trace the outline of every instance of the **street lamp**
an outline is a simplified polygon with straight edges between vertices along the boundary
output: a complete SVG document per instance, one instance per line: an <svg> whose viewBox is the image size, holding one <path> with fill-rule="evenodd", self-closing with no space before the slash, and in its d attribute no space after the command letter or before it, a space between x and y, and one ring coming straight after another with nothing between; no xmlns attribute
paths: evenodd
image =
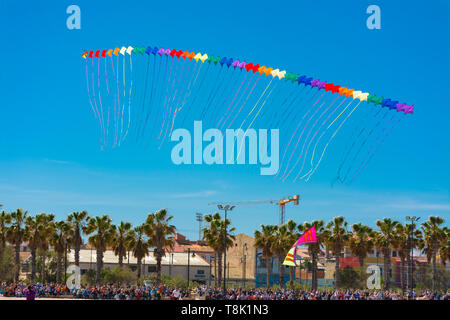
<svg viewBox="0 0 450 320"><path fill-rule="evenodd" d="M187 280L188 292L189 290L190 274L190 248L188 248L188 258L187 273Z"/></svg>
<svg viewBox="0 0 450 320"><path fill-rule="evenodd" d="M412 297L413 285L413 248L414 250L413 240L415 224L414 222L420 221L420 217L413 216L413 217L408 216L407 215L406 220L411 221L410 243L410 249L411 247L410 256L410 264L409 268L410 268L408 275L409 288L411 297Z"/></svg>
<svg viewBox="0 0 450 320"><path fill-rule="evenodd" d="M217 206L219 210L223 210L225 213L225 234L223 242L224 250L224 273L223 286L223 290L226 291L226 253L227 247L226 249L227 230L227 222L226 224L227 218L227 213L228 211L232 211L235 207L236 206L231 206L231 207L228 205L223 206L219 204Z"/></svg>
<svg viewBox="0 0 450 320"><path fill-rule="evenodd" d="M246 254L245 254L248 249L247 244L248 243L244 243L243 248L243 255L241 259L241 263L243 264L242 277L243 275L243 286L245 289L246 283Z"/></svg>
<svg viewBox="0 0 450 320"><path fill-rule="evenodd" d="M210 256L209 263L209 288L211 288L211 284L212 276L211 271L212 273L212 262L215 258L214 256Z"/></svg>
<svg viewBox="0 0 450 320"><path fill-rule="evenodd" d="M190 252L191 252L189 247L188 250L188 257L187 274L187 280L188 290L189 292L190 284L190 259L191 255ZM192 253L192 258L196 257L195 256L195 252Z"/></svg>

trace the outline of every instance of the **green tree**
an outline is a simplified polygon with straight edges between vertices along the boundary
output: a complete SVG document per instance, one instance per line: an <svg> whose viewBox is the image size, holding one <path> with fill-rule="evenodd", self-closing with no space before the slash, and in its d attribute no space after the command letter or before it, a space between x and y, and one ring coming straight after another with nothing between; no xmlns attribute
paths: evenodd
<svg viewBox="0 0 450 320"><path fill-rule="evenodd" d="M339 271L340 275L340 287L346 289L352 289L361 288L362 286L362 282L360 276L357 271L356 271L351 267L347 266L341 271Z"/></svg>
<svg viewBox="0 0 450 320"><path fill-rule="evenodd" d="M222 278L222 256L223 252L220 250L224 247L221 239L219 235L220 231L219 230L221 218L219 213L214 213L216 214L206 215L204 218L205 222L209 225L202 230L203 234L203 238L214 251L215 260L218 266L218 273L215 277L215 286L220 285Z"/></svg>
<svg viewBox="0 0 450 320"><path fill-rule="evenodd" d="M36 215L36 221L39 226L38 251L40 254L41 261L40 264L40 277L43 284L45 284L46 278L47 280L46 273L46 264L47 254L50 245L50 241L53 237L55 231L54 218L55 216L52 214L39 213L41 214Z"/></svg>
<svg viewBox="0 0 450 320"><path fill-rule="evenodd" d="M59 221L55 223L55 231L52 236L50 242L54 249L57 255L57 263L56 282L60 284L62 283L63 256L65 252L69 240L72 233L71 224L65 221Z"/></svg>
<svg viewBox="0 0 450 320"><path fill-rule="evenodd" d="M103 283L107 283L124 284L122 283L130 284L135 282L136 278L135 274L132 272L130 268L121 266L117 266L115 267L110 269L106 268L102 271L102 281Z"/></svg>
<svg viewBox="0 0 450 320"><path fill-rule="evenodd" d="M432 290L436 290L437 286L437 270L436 257L440 249L444 246L448 245L448 233L445 229L440 226L446 221L442 218L437 216L430 216L428 221L422 223L423 239L422 245L422 249L425 249L431 257L432 265Z"/></svg>
<svg viewBox="0 0 450 320"><path fill-rule="evenodd" d="M375 241L375 246L382 251L383 255L383 260L384 264L382 273L383 279L384 290L389 290L390 284L391 255L391 251L395 244L395 230L399 222L393 221L389 218L385 218L382 220L377 220L376 224L380 231L376 234Z"/></svg>
<svg viewBox="0 0 450 320"><path fill-rule="evenodd" d="M154 255L156 258L157 282L159 285L161 278L161 261L166 252L167 248L172 249L174 244L174 238L173 238L176 229L175 226L170 224L173 216L168 216L166 209L162 209L154 213L149 214L146 220L144 229L146 234L149 239L150 245L155 248L154 251Z"/></svg>
<svg viewBox="0 0 450 320"><path fill-rule="evenodd" d="M415 224L409 224L403 225L400 223L396 226L395 233L395 239L393 244L398 253L398 255L401 261L400 273L401 287L403 293L405 289L404 277L405 279L405 266L408 271L407 273L409 286L411 289L412 281L412 268L410 268L411 256L411 250L417 246L417 244L421 237L421 231L416 228Z"/></svg>
<svg viewBox="0 0 450 320"><path fill-rule="evenodd" d="M327 236L327 232L324 227L324 220L315 220L310 223L306 221L303 225L299 225L298 228L301 233L305 232L310 229L314 226L316 231L317 242L307 244L308 248L308 252L311 257L312 269L312 289L317 291L318 283L318 274L317 276L318 268L317 266L318 262L319 254L321 253L323 245Z"/></svg>
<svg viewBox="0 0 450 320"><path fill-rule="evenodd" d="M8 229L11 222L11 216L8 212L3 211L1 212L0 213L0 260L1 260L3 252L6 246L7 236Z"/></svg>
<svg viewBox="0 0 450 320"><path fill-rule="evenodd" d="M38 250L40 236L39 231L41 229L41 225L37 223L36 218L32 216L27 216L25 223L25 240L27 241L31 254L31 282L34 283L36 277L37 257L37 248Z"/></svg>
<svg viewBox="0 0 450 320"><path fill-rule="evenodd" d="M25 234L24 223L28 212L21 209L17 209L17 210L11 213L11 219L12 221L7 233L7 240L14 246L15 256L15 273L14 278L15 282L18 282L21 269L20 254L20 247L22 243L25 238Z"/></svg>
<svg viewBox="0 0 450 320"><path fill-rule="evenodd" d="M327 245L327 247L330 247L332 252L335 257L335 286L338 290L340 287L340 283L339 279L340 273L340 260L341 254L349 239L349 235L346 228L347 224L343 216L338 216L340 217L336 217L326 225L327 230L325 242Z"/></svg>
<svg viewBox="0 0 450 320"><path fill-rule="evenodd" d="M4 281L9 282L13 281L15 272L14 263L14 251L10 246L6 245L3 250L3 252L1 256L0 257L0 282Z"/></svg>
<svg viewBox="0 0 450 320"><path fill-rule="evenodd" d="M115 255L118 256L119 266L122 267L123 265L123 258L127 256L127 249L128 247L127 242L127 238L129 232L130 232L132 225L130 224L132 223L120 221L122 222L117 226L115 235L112 239L112 248L114 252Z"/></svg>
<svg viewBox="0 0 450 320"><path fill-rule="evenodd" d="M299 232L298 231L298 227L295 221L291 220L289 220L286 225L288 233L288 241L291 247L294 244L300 236ZM291 289L294 285L295 275L295 270L293 266L289 266L290 280L290 285Z"/></svg>
<svg viewBox="0 0 450 320"><path fill-rule="evenodd" d="M88 218L87 211L82 211L80 212L74 212L68 216L68 220L73 226L73 233L71 243L74 248L75 265L79 267L79 256L81 248L83 241L82 237L83 231L86 226L87 218Z"/></svg>
<svg viewBox="0 0 450 320"><path fill-rule="evenodd" d="M287 253L293 244L291 241L291 239L287 224L277 227L274 234L274 240L272 244L274 256L278 258L279 262L280 280L280 286L284 288L284 271L285 267L282 264Z"/></svg>
<svg viewBox="0 0 450 320"><path fill-rule="evenodd" d="M258 249L262 249L262 256L266 262L266 287L269 288L270 286L271 262L271 259L274 255L273 245L272 244L275 238L275 234L277 227L273 225L261 225L261 231L257 230L254 234L255 239L254 246Z"/></svg>
<svg viewBox="0 0 450 320"><path fill-rule="evenodd" d="M107 248L111 243L111 241L115 233L115 230L111 219L108 215L104 215L100 217L89 217L87 220L87 224L84 229L84 233L87 235L91 235L88 239L89 243L96 249L96 284L101 285L101 273L103 266L103 255Z"/></svg>
<svg viewBox="0 0 450 320"><path fill-rule="evenodd" d="M361 279L365 278L364 267L364 260L367 256L374 248L374 234L373 230L369 227L360 223L356 223L351 226L352 230L352 235L351 235L348 243L350 252L358 258Z"/></svg>
<svg viewBox="0 0 450 320"><path fill-rule="evenodd" d="M132 231L127 234L127 238L125 240L128 246L131 248L133 255L137 260L137 278L139 282L141 275L142 263L142 259L146 257L149 253L150 246L148 241L145 238L145 225L141 225L136 227Z"/></svg>

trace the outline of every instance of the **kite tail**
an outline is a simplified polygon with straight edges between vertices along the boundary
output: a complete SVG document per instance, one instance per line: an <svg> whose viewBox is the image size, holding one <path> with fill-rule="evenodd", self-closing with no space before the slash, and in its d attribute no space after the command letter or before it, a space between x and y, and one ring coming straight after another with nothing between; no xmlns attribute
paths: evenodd
<svg viewBox="0 0 450 320"><path fill-rule="evenodd" d="M345 174L343 179L341 179L342 184L346 180L348 175L353 167L353 162L354 164L358 156L362 150L364 146L371 136L374 131L378 128L381 123L386 117L387 116L389 111L387 112L386 112L382 118L378 120L378 121L368 134L365 139L364 138L360 146L350 162L350 164ZM388 123L389 126L390 121L391 123L392 118ZM363 132L364 128L360 131ZM380 110L377 114L382 110L380 108ZM356 144L356 139L355 142ZM352 147L353 149L353 144Z"/></svg>
<svg viewBox="0 0 450 320"><path fill-rule="evenodd" d="M404 117L405 116L401 116L394 124L386 133L384 137L381 141L378 146L375 150L370 156L367 160L365 159L361 162L360 166L356 172L354 176L350 182L349 185L353 183L353 181L357 179L364 170L369 162L378 151L381 146L384 142L386 138L390 135L393 130ZM361 165L365 162L364 166L361 169Z"/></svg>
<svg viewBox="0 0 450 320"><path fill-rule="evenodd" d="M293 168L295 168L297 164L297 163L302 157L304 148L312 131L316 125L317 123L328 110L337 100L339 97L338 95L316 120L312 127L311 127L305 140L304 141L302 148L301 154L296 163L295 163ZM310 146L315 137L322 126L325 122L323 122L316 131L311 139L310 139L305 152L303 159L302 165L297 175L297 176L300 175L303 170ZM286 175L286 179L289 175L289 173L287 177Z"/></svg>
<svg viewBox="0 0 450 320"><path fill-rule="evenodd" d="M291 153L289 158L285 169L283 174L281 178L284 179L285 176L289 167L289 164L294 154L299 142L300 141L304 131L307 126L307 125L311 119L311 117L310 117L306 126L304 126L295 146L294 150ZM320 101L324 94L323 92L320 96L312 106L308 110L303 116L297 128L303 123L303 121L305 118L316 104ZM291 141L290 141L285 150L285 152L286 152L289 146ZM296 128L295 133L297 130ZM316 111L317 112L318 108ZM284 155L283 158L284 160Z"/></svg>
<svg viewBox="0 0 450 320"><path fill-rule="evenodd" d="M358 103L351 111L341 123L327 143L324 149L318 162L312 171L305 174L304 176L300 177L300 179L302 179L308 175L308 177L305 182L309 181L309 180L314 173L317 168L320 164L327 149L330 143L334 138L341 128L346 121L356 109L357 109L361 102L361 99ZM334 122L333 120L333 123L329 125L331 126ZM295 178L294 183L296 180Z"/></svg>
<svg viewBox="0 0 450 320"><path fill-rule="evenodd" d="M248 74L249 73L245 73L245 75L242 81L241 82L239 87L232 100L228 106L227 110L223 113L221 118L220 118L218 123L218 127L220 127L221 124L224 119L225 115L228 114L229 110L233 103L236 97L239 93L243 84L244 83L246 78Z"/></svg>

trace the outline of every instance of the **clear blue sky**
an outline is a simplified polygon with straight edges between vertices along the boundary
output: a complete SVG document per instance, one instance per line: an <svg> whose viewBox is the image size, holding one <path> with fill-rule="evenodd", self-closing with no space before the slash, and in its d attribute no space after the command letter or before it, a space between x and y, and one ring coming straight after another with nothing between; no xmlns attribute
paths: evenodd
<svg viewBox="0 0 450 320"><path fill-rule="evenodd" d="M406 215L419 215L424 219L432 213L448 219L450 210L450 125L450 110L447 96L450 85L450 4L447 0L431 1L276 1L228 1L224 3L205 1L190 2L182 1L46 1L40 2L7 0L0 3L0 26L2 37L0 84L1 92L0 171L0 201L8 211L20 207L34 214L41 212L54 213L61 219L71 212L86 209L91 215L110 214L116 223L123 219L138 224L149 212L168 207L180 232L191 238L197 238L196 212L211 213L215 208L207 204L212 201L274 199L298 193L302 199L300 206L287 208L287 217L299 221L329 218L344 214L351 223L360 221L372 225L378 217L391 217L403 221ZM85 87L83 60L79 57L83 50L114 47L121 45L154 45L166 48L180 48L232 57L241 57L372 92L414 104L415 114L399 125L359 179L351 186L330 186L330 179L336 174L324 165L310 182L284 183L269 176L260 176L257 167L215 166L176 166L171 163L169 147L157 153L132 144L113 149L100 150L97 124L91 111ZM271 205L239 206L232 214L232 221L238 232L252 233L261 224L278 223L277 207ZM381 7L381 30L367 30L365 9L373 3ZM66 7L76 3L81 9L81 30L67 30L66 25Z"/></svg>

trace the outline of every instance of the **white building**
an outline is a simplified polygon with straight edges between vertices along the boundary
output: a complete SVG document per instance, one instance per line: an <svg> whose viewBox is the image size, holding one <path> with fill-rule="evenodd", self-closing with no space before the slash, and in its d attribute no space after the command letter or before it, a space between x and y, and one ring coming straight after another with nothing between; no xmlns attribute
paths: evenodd
<svg viewBox="0 0 450 320"><path fill-rule="evenodd" d="M188 279L188 268L189 270L189 280L204 283L208 283L210 275L210 264L199 255L194 253L180 252L171 252L162 257L161 270L162 274L166 274L172 276L181 275L184 279ZM82 274L90 269L96 270L96 250L84 249L80 249L80 266ZM142 260L141 271L141 276L152 275L156 275L156 259L152 252ZM103 253L103 268L112 268L118 265L118 258L112 250L108 250ZM123 259L123 264L130 267L133 271L137 271L137 260L130 252L130 256ZM72 264L76 261L73 249L68 255L68 263Z"/></svg>

